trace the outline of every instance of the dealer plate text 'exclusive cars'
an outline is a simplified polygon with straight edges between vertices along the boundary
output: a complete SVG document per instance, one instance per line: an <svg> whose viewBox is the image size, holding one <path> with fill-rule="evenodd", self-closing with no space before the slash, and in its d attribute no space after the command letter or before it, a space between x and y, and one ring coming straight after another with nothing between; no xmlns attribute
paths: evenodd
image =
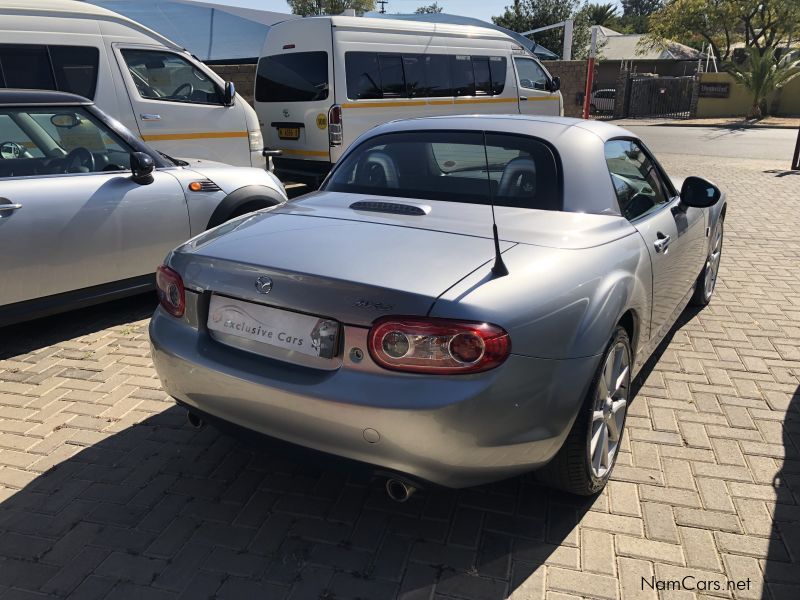
<svg viewBox="0 0 800 600"><path fill-rule="evenodd" d="M712 183L690 176L677 188L641 141L628 131L609 124L561 118L498 116L428 118L393 122L368 131L352 145L317 192L268 211L239 218L193 239L171 252L158 274L161 304L149 325L154 362L166 391L191 411L295 444L370 464L409 486L421 480L454 487L474 485L537 469L544 482L578 494L596 493L608 480L620 447L634 377L689 301L704 306L713 294L721 253L726 200Z"/></svg>

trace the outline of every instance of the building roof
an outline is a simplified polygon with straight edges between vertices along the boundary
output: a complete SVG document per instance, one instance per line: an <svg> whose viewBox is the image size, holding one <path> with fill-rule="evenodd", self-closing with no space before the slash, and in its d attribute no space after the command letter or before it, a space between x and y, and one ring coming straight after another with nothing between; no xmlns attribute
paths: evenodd
<svg viewBox="0 0 800 600"><path fill-rule="evenodd" d="M296 15L230 6L192 0L86 0L86 2L119 13L156 31L185 48L200 59L209 62L254 61L260 56L269 27L278 22L301 17ZM22 3L27 0L15 0ZM58 0L44 0L50 2Z"/></svg>
<svg viewBox="0 0 800 600"><path fill-rule="evenodd" d="M696 60L702 56L700 52L688 46L670 40L662 47L648 48L639 46L644 34L624 34L605 27L599 27L599 37L602 42L599 52L602 59L609 60Z"/></svg>

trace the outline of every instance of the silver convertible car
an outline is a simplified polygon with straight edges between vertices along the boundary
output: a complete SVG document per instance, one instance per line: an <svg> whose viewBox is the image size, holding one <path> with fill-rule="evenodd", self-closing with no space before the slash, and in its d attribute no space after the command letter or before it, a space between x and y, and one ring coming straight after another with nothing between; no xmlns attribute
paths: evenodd
<svg viewBox="0 0 800 600"><path fill-rule="evenodd" d="M170 249L192 236L240 214L286 201L286 193L277 178L261 169L232 167L206 161L182 161L155 151L84 98L62 92L0 89L0 322L0 326L153 288L153 271Z"/></svg>
<svg viewBox="0 0 800 600"><path fill-rule="evenodd" d="M165 390L190 410L190 422L223 421L295 444L365 463L386 474L388 494L399 501L425 481L452 487L470 486L534 470L550 485L578 494L598 493L608 480L621 446L632 380L688 303L708 304L715 285L720 260L726 203L716 186L695 176L675 184L640 140L624 129L604 123L558 118L501 115L427 118L389 123L369 131L351 147L315 194L232 221L197 237L172 252L158 272L161 303L149 325L153 358Z"/></svg>

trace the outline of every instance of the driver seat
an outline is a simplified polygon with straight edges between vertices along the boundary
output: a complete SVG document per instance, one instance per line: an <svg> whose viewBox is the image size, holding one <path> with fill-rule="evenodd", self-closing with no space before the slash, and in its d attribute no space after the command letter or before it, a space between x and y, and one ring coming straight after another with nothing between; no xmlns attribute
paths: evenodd
<svg viewBox="0 0 800 600"><path fill-rule="evenodd" d="M533 160L527 157L518 157L510 161L506 166L503 171L499 185L497 195L506 198L513 198L529 200L527 207L533 208L533 201L536 195L536 166Z"/></svg>
<svg viewBox="0 0 800 600"><path fill-rule="evenodd" d="M360 161L355 170L353 181L355 185L370 187L399 188L399 183L398 170L394 160L391 156L384 152L380 151L370 151Z"/></svg>

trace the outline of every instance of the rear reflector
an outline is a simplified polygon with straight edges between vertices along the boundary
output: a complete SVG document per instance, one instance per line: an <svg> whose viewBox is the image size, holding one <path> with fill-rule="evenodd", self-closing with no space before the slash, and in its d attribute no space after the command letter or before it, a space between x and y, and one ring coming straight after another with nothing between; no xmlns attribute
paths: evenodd
<svg viewBox="0 0 800 600"><path fill-rule="evenodd" d="M296 45L294 44L287 44L283 46L284 51L285 50L290 49L295 49Z"/></svg>
<svg viewBox="0 0 800 600"><path fill-rule="evenodd" d="M334 105L329 110L328 119L329 145L332 147L341 145L343 140L342 113L341 105Z"/></svg>
<svg viewBox="0 0 800 600"><path fill-rule="evenodd" d="M170 314L175 317L182 317L185 311L185 289L180 275L175 271L164 265L160 265L156 272L156 284L159 301L162 307Z"/></svg>
<svg viewBox="0 0 800 600"><path fill-rule="evenodd" d="M368 347L373 360L382 367L393 370L420 373L443 374L475 373L495 368L504 362L510 353L511 343L508 333L500 327L486 323L458 321L438 318L402 317L384 317L374 322L368 337Z"/></svg>

